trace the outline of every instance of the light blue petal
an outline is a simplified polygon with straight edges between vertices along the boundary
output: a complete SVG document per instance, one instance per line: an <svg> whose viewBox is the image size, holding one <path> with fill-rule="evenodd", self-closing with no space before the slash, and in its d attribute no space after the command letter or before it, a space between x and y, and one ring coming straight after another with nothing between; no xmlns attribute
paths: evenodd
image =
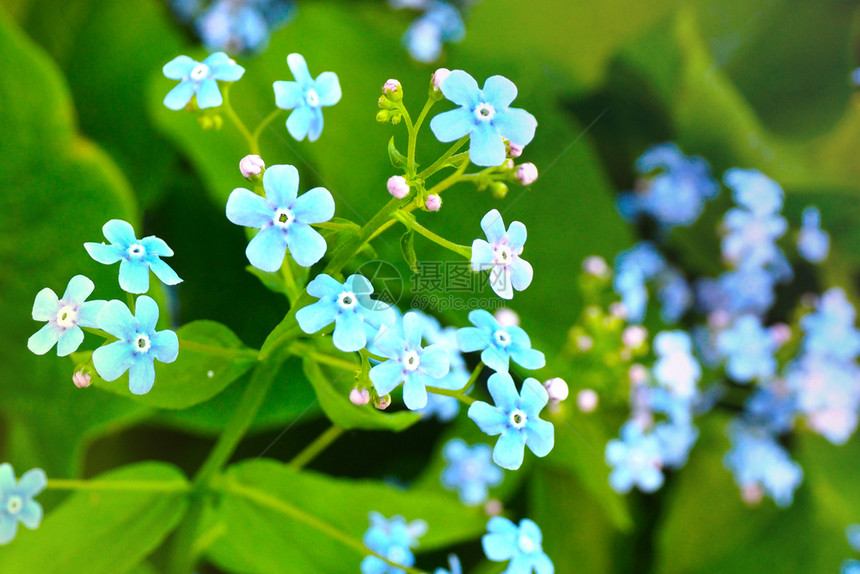
<svg viewBox="0 0 860 574"><path fill-rule="evenodd" d="M506 109L513 102L517 95L517 87L511 80L499 75L495 75L488 78L485 82L482 90L485 101L494 107L497 113L501 110Z"/></svg>
<svg viewBox="0 0 860 574"><path fill-rule="evenodd" d="M66 330L60 337L57 346L57 355L62 357L67 356L76 351L80 346L84 339L84 333L80 327L75 326Z"/></svg>
<svg viewBox="0 0 860 574"><path fill-rule="evenodd" d="M155 372L153 360L145 356L139 356L131 365L129 371L129 389L132 394L141 395L148 393L151 389L154 383L155 377Z"/></svg>
<svg viewBox="0 0 860 574"><path fill-rule="evenodd" d="M442 452L443 458L448 462L455 462L460 461L468 457L471 452L466 442L461 439L457 438L451 440L444 445Z"/></svg>
<svg viewBox="0 0 860 574"><path fill-rule="evenodd" d="M535 418L546 405L549 399L548 393L544 386L534 378L528 378L523 382L521 394L521 407L531 418Z"/></svg>
<svg viewBox="0 0 860 574"><path fill-rule="evenodd" d="M40 504L33 500L28 500L24 503L20 512L17 517L20 522L28 528L32 530L36 529L40 525L43 515L43 510Z"/></svg>
<svg viewBox="0 0 860 574"><path fill-rule="evenodd" d="M405 339L407 344L411 349L416 350L421 344L423 329L421 317L418 312L412 311L405 314L403 318L403 330Z"/></svg>
<svg viewBox="0 0 860 574"><path fill-rule="evenodd" d="M119 283L121 288L128 293L139 294L146 293L149 289L149 265L144 261L123 259L120 264L119 275Z"/></svg>
<svg viewBox="0 0 860 574"><path fill-rule="evenodd" d="M265 271L274 272L278 271L283 263L286 251L287 241L282 231L274 226L270 226L262 230L251 240L246 249L246 255L253 266Z"/></svg>
<svg viewBox="0 0 860 574"><path fill-rule="evenodd" d="M319 98L319 106L331 106L336 104L340 101L342 94L341 89L337 75L332 72L323 72L317 78L315 82L315 88Z"/></svg>
<svg viewBox="0 0 860 574"><path fill-rule="evenodd" d="M134 351L131 344L124 341L119 341L100 347L94 351L92 356L95 369L101 378L107 381L113 381L120 377L124 372L130 368L134 361L133 357Z"/></svg>
<svg viewBox="0 0 860 574"><path fill-rule="evenodd" d="M311 142L318 141L324 126L324 121L322 112L319 107L306 108L311 111L310 118L310 122L308 128L308 140Z"/></svg>
<svg viewBox="0 0 860 574"><path fill-rule="evenodd" d="M475 239L472 244L472 248L471 269L476 272L486 270L492 268L494 265L494 254L492 246L487 242L481 239Z"/></svg>
<svg viewBox="0 0 860 574"><path fill-rule="evenodd" d="M395 323L379 329L379 333L373 341L373 345L378 352L377 354L390 358L398 358L404 349L405 343L402 333L402 324Z"/></svg>
<svg viewBox="0 0 860 574"><path fill-rule="evenodd" d="M313 109L307 106L302 106L295 109L288 118L286 124L287 129L291 136L298 141L302 140L308 135L313 119Z"/></svg>
<svg viewBox="0 0 860 574"><path fill-rule="evenodd" d="M295 221L287 230L286 238L286 242L289 247L290 253L297 264L303 267L309 267L318 262L325 254L327 247L325 240L320 233L313 229L309 226Z"/></svg>
<svg viewBox="0 0 860 574"><path fill-rule="evenodd" d="M381 396L387 395L405 379L402 366L399 361L393 360L389 360L374 366L370 369L369 376L377 392Z"/></svg>
<svg viewBox="0 0 860 574"><path fill-rule="evenodd" d="M195 92L196 94L198 106L203 109L218 107L223 103L223 99L218 87L216 80L213 78L207 78L197 84Z"/></svg>
<svg viewBox="0 0 860 574"><path fill-rule="evenodd" d="M639 486L642 491L648 493L656 491L663 485L664 477L662 473L659 469L651 467L642 470L639 475Z"/></svg>
<svg viewBox="0 0 860 574"><path fill-rule="evenodd" d="M150 268L157 278L165 284L168 285L175 285L183 281L173 269L165 262L159 258L155 257L149 259Z"/></svg>
<svg viewBox="0 0 860 574"><path fill-rule="evenodd" d="M430 123L431 130L438 140L445 143L455 141L471 133L475 127L475 119L473 113L469 108L462 107L456 109L444 112L433 117Z"/></svg>
<svg viewBox="0 0 860 574"><path fill-rule="evenodd" d="M169 247L165 241L155 236L149 236L139 241L146 250L147 255L154 255L162 257L169 257L174 255L173 250Z"/></svg>
<svg viewBox="0 0 860 574"><path fill-rule="evenodd" d="M307 64L303 56L297 53L292 53L287 56L287 63L296 81L302 85L304 85L313 80L309 72Z"/></svg>
<svg viewBox="0 0 860 574"><path fill-rule="evenodd" d="M198 65L198 62L187 56L180 55L163 66L163 72L166 77L173 80L181 80L190 74L193 69Z"/></svg>
<svg viewBox="0 0 860 574"><path fill-rule="evenodd" d="M510 282L512 287L519 291L525 290L530 284L533 278L533 269L530 263L518 257L510 264L511 273L510 276Z"/></svg>
<svg viewBox="0 0 860 574"><path fill-rule="evenodd" d="M123 248L118 246L101 243L87 242L84 246L89 255L96 261L103 264L113 264L122 259Z"/></svg>
<svg viewBox="0 0 860 574"><path fill-rule="evenodd" d="M538 350L527 348L516 348L511 351L511 356L512 360L524 368L530 370L539 369L545 366L546 363L544 354Z"/></svg>
<svg viewBox="0 0 860 574"><path fill-rule="evenodd" d="M490 436L494 436L502 433L507 429L508 419L506 414L501 410L486 403L481 401L477 401L471 405L468 411L468 415L484 433Z"/></svg>
<svg viewBox="0 0 860 574"><path fill-rule="evenodd" d="M362 319L355 312L346 312L338 315L335 320L335 327L332 339L335 347L344 352L354 352L365 347L367 340Z"/></svg>
<svg viewBox="0 0 860 574"><path fill-rule="evenodd" d="M485 554L489 560L500 562L510 560L514 555L516 551L516 540L512 535L498 534L487 534L482 537L482 546Z"/></svg>
<svg viewBox="0 0 860 574"><path fill-rule="evenodd" d="M495 446L493 452L493 461L501 467L510 470L517 470L523 463L526 434L521 432L510 431L502 433Z"/></svg>
<svg viewBox="0 0 860 574"><path fill-rule="evenodd" d="M434 379L438 379L448 374L449 370L449 355L447 350L441 345L434 344L425 347L421 353L420 360L420 367L428 376Z"/></svg>
<svg viewBox="0 0 860 574"><path fill-rule="evenodd" d="M80 304L86 300L88 296L92 293L95 287L92 281L84 275L76 275L70 280L64 293L62 299L66 304L73 303Z"/></svg>
<svg viewBox="0 0 860 574"><path fill-rule="evenodd" d="M490 244L494 244L500 240L505 236L506 232L503 219L500 213L497 209L492 209L484 215L480 224L482 229L486 235L487 239Z"/></svg>
<svg viewBox="0 0 860 574"><path fill-rule="evenodd" d="M129 341L134 338L137 327L137 323L135 318L131 313L125 303L117 300L113 300L106 303L97 318L98 328L107 332L122 340Z"/></svg>
<svg viewBox="0 0 860 574"><path fill-rule="evenodd" d="M177 334L173 331L169 330L164 330L156 333L150 338L151 347L148 353L161 362L166 363L172 363L178 357L179 347L179 342Z"/></svg>
<svg viewBox="0 0 860 574"><path fill-rule="evenodd" d="M546 554L542 553L532 557L533 562L532 565L536 574L554 574L554 566L552 562Z"/></svg>
<svg viewBox="0 0 860 574"><path fill-rule="evenodd" d="M36 333L29 337L27 345L29 350L35 354L40 355L46 354L57 342L62 334L60 328L50 323L47 323L39 329Z"/></svg>
<svg viewBox="0 0 860 574"><path fill-rule="evenodd" d="M345 286L327 274L319 274L308 284L307 289L308 293L313 296L319 298L325 297L336 298L339 294L345 290Z"/></svg>
<svg viewBox="0 0 860 574"><path fill-rule="evenodd" d="M240 80L246 70L234 61L228 56L222 52L210 55L204 62L210 66L210 74L215 80L234 82Z"/></svg>
<svg viewBox="0 0 860 574"><path fill-rule="evenodd" d="M292 212L297 221L308 224L327 222L334 216L335 208L335 204L331 194L326 188L318 187L310 190L297 198L293 206Z"/></svg>
<svg viewBox="0 0 860 574"><path fill-rule="evenodd" d="M18 523L17 519L10 514L4 512L0 512L0 545L4 545L10 543L15 537L17 533Z"/></svg>
<svg viewBox="0 0 860 574"><path fill-rule="evenodd" d="M524 224L518 221L514 221L510 225L507 231L508 243L512 250L519 251L523 246L527 239L527 230Z"/></svg>
<svg viewBox="0 0 860 574"><path fill-rule="evenodd" d="M501 111L497 110L492 122L493 126L499 135L520 146L524 146L528 144L533 140L537 126L537 122L534 116L524 110L515 108Z"/></svg>
<svg viewBox="0 0 860 574"><path fill-rule="evenodd" d="M300 327L305 333L310 334L315 333L335 321L337 310L334 304L329 301L320 301L302 308L296 314L296 319Z"/></svg>
<svg viewBox="0 0 860 574"><path fill-rule="evenodd" d="M273 85L275 95L276 105L278 108L288 110L293 109L304 103L304 97L302 88L297 82L291 81L276 81Z"/></svg>
<svg viewBox="0 0 860 574"><path fill-rule="evenodd" d="M292 208L297 196L299 181L299 174L297 169L291 165L273 165L266 169L263 176L263 183L267 198L270 203L275 209Z"/></svg>
<svg viewBox="0 0 860 574"><path fill-rule="evenodd" d="M2 463L0 466L0 493L4 492L10 492L18 487L15 477L14 470L11 464L7 463Z"/></svg>
<svg viewBox="0 0 860 574"><path fill-rule="evenodd" d="M18 490L21 496L28 497L33 497L40 493L47 486L47 478L43 469L35 468L24 473L18 483Z"/></svg>
<svg viewBox="0 0 860 574"><path fill-rule="evenodd" d="M39 321L48 321L55 318L59 307L59 300L55 292L49 288L43 288L37 295L34 301L32 312L32 319Z"/></svg>
<svg viewBox="0 0 860 574"><path fill-rule="evenodd" d="M131 224L123 220L113 219L104 224L102 228L103 234L110 243L117 244L125 248L138 241L137 240L134 230Z"/></svg>
<svg viewBox="0 0 860 574"><path fill-rule="evenodd" d="M531 418L527 423L525 431L526 439L526 443L531 451L538 457L543 457L550 453L554 445L554 427L550 422L534 418Z"/></svg>
<svg viewBox="0 0 860 574"><path fill-rule="evenodd" d="M463 352L473 352L485 349L490 345L490 335L484 331L473 327L467 327L457 330L457 338L458 348Z"/></svg>
<svg viewBox="0 0 860 574"><path fill-rule="evenodd" d="M494 346L489 346L481 353L481 360L486 366L495 371L501 373L508 373L510 366L509 362L510 358L507 352Z"/></svg>
<svg viewBox="0 0 860 574"><path fill-rule="evenodd" d="M236 188L229 196L226 207L226 215L229 221L237 225L254 228L260 228L265 224L273 220L275 213L266 198L260 196L244 188Z"/></svg>
<svg viewBox="0 0 860 574"><path fill-rule="evenodd" d="M484 167L496 167L501 165L506 160L506 148L502 138L495 127L489 123L485 122L479 122L471 132L469 155L472 162L476 165Z"/></svg>
<svg viewBox="0 0 860 574"><path fill-rule="evenodd" d="M478 328L484 331L489 336L496 331L502 328L499 322L488 311L481 309L470 311L468 317L470 322Z"/></svg>
<svg viewBox="0 0 860 574"><path fill-rule="evenodd" d="M404 383L403 394L404 403L408 409L413 410L421 409L427 406L427 395L426 388L419 373L413 372L407 376Z"/></svg>
<svg viewBox="0 0 860 574"><path fill-rule="evenodd" d="M504 299L509 300L513 298L513 285L511 280L512 270L510 266L496 266L490 270L489 281L491 287L498 296Z"/></svg>
<svg viewBox="0 0 860 574"><path fill-rule="evenodd" d="M153 332L157 323L159 315L159 309L157 304L152 298L145 296L138 297L135 306L135 316L138 321L141 330L147 334Z"/></svg>
<svg viewBox="0 0 860 574"><path fill-rule="evenodd" d="M477 83L471 75L461 70L454 70L448 76L439 86L444 96L449 100L458 105L472 108L479 103L480 90Z"/></svg>
<svg viewBox="0 0 860 574"><path fill-rule="evenodd" d="M194 93L194 84L189 81L182 81L182 82L169 91L166 95L163 101L164 105L169 109L176 111L183 109L190 101Z"/></svg>

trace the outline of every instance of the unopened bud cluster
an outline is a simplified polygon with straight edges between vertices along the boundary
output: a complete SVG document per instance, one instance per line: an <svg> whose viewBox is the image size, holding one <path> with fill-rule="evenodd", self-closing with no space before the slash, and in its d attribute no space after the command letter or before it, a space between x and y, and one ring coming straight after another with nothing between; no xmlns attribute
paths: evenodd
<svg viewBox="0 0 860 574"><path fill-rule="evenodd" d="M389 122L395 125L400 123L402 119L401 104L403 97L403 91L402 86L398 80L394 79L389 79L383 84L382 94L378 100L378 105L380 109L376 116L377 121L384 123Z"/></svg>

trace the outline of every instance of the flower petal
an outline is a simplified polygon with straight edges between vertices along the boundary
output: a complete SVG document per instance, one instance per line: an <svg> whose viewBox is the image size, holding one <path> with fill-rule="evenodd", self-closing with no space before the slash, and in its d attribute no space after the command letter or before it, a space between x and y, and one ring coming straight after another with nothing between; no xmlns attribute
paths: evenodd
<svg viewBox="0 0 860 574"><path fill-rule="evenodd" d="M29 337L27 345L29 350L35 354L40 355L46 354L57 342L62 334L60 328L50 323L43 325L36 333Z"/></svg>
<svg viewBox="0 0 860 574"><path fill-rule="evenodd" d="M218 87L216 80L213 78L208 78L201 81L196 87L195 91L198 105L200 109L212 108L221 106L223 102L223 98Z"/></svg>
<svg viewBox="0 0 860 574"><path fill-rule="evenodd" d="M86 300L88 296L92 293L95 287L92 281L84 275L76 275L70 280L62 298L63 302L67 304L72 303L80 304Z"/></svg>
<svg viewBox="0 0 860 574"><path fill-rule="evenodd" d="M535 379L530 377L523 382L521 394L520 393L522 409L527 413L530 418L535 418L546 405L549 399L548 393L544 386Z"/></svg>
<svg viewBox="0 0 860 574"><path fill-rule="evenodd" d="M511 355L512 360L524 368L531 370L539 369L545 366L546 363L544 354L537 350L529 348L517 348L512 350Z"/></svg>
<svg viewBox="0 0 860 574"><path fill-rule="evenodd" d="M137 298L135 306L135 316L139 324L142 331L148 334L154 332L159 316L159 309L157 303L148 296L144 295Z"/></svg>
<svg viewBox="0 0 860 574"><path fill-rule="evenodd" d="M0 492L10 492L18 487L15 477L14 470L10 463L2 463L0 466Z"/></svg>
<svg viewBox="0 0 860 574"><path fill-rule="evenodd" d="M34 301L32 313L32 319L39 321L48 321L55 318L59 307L59 300L55 292L49 288L43 288L37 295Z"/></svg>
<svg viewBox="0 0 860 574"><path fill-rule="evenodd" d="M129 389L132 394L141 395L148 393L154 384L155 374L154 364L152 359L142 356L132 362L129 371Z"/></svg>
<svg viewBox="0 0 860 574"><path fill-rule="evenodd" d="M427 393L423 378L419 373L414 372L405 378L403 393L403 399L405 404L408 409L413 410L421 409L427 406Z"/></svg>
<svg viewBox="0 0 860 574"><path fill-rule="evenodd" d="M509 277L511 286L518 291L523 291L529 286L533 278L533 269L530 263L518 257L509 266L511 272Z"/></svg>
<svg viewBox="0 0 860 574"><path fill-rule="evenodd" d="M290 249L290 253L297 264L303 267L309 267L318 262L325 254L327 247L325 240L321 234L307 225L295 222L287 229L286 242Z"/></svg>
<svg viewBox="0 0 860 574"><path fill-rule="evenodd" d="M413 311L405 314L403 318L403 329L405 340L408 346L414 350L420 347L423 333L423 326L421 317L417 312Z"/></svg>
<svg viewBox="0 0 860 574"><path fill-rule="evenodd" d="M471 109L464 107L463 107L441 113L433 117L430 123L431 130L438 140L445 143L455 141L471 133L475 128L475 119Z"/></svg>
<svg viewBox="0 0 860 574"><path fill-rule="evenodd" d="M119 341L100 347L94 351L92 356L95 369L101 378L107 381L113 381L120 377L124 372L130 368L134 361L133 356L134 351L131 344L124 341Z"/></svg>
<svg viewBox="0 0 860 574"><path fill-rule="evenodd" d="M103 233L107 240L113 244L117 244L125 248L138 241L133 228L131 224L123 220L113 219L104 224L102 228Z"/></svg>
<svg viewBox="0 0 860 574"><path fill-rule="evenodd" d="M522 464L524 457L524 453L526 434L521 432L510 431L502 433L495 446L493 452L493 461L501 467L510 470L517 470Z"/></svg>
<svg viewBox="0 0 860 574"><path fill-rule="evenodd" d="M153 235L144 238L140 240L141 245L145 248L147 255L153 255L161 257L169 257L174 255L173 250L169 247L165 241Z"/></svg>
<svg viewBox="0 0 860 574"><path fill-rule="evenodd" d="M97 322L98 328L107 332L122 340L129 341L134 338L137 328L137 321L124 302L113 300L106 303L97 318Z"/></svg>
<svg viewBox="0 0 860 574"><path fill-rule="evenodd" d="M493 249L488 242L481 239L475 239L472 244L472 248L471 269L476 272L483 271L492 268L494 265L494 254Z"/></svg>
<svg viewBox="0 0 860 574"><path fill-rule="evenodd" d="M176 111L183 109L189 102L194 94L194 84L189 81L182 81L182 82L169 91L164 98L163 103L167 108Z"/></svg>
<svg viewBox="0 0 860 574"><path fill-rule="evenodd" d="M18 490L21 496L28 497L33 497L40 493L47 486L47 478L43 469L35 468L24 473L18 483Z"/></svg>
<svg viewBox="0 0 860 574"><path fill-rule="evenodd" d="M179 347L179 342L177 334L173 331L169 330L163 330L152 335L150 341L151 345L149 353L162 363L172 363L178 357Z"/></svg>
<svg viewBox="0 0 860 574"><path fill-rule="evenodd" d="M291 136L298 141L303 140L308 134L311 128L311 124L313 121L313 109L304 105L297 108L291 113L286 122L287 129Z"/></svg>
<svg viewBox="0 0 860 574"><path fill-rule="evenodd" d="M296 319L300 327L305 333L310 334L315 333L335 321L337 310L335 306L331 301L323 300L304 307L298 310L296 314Z"/></svg>
<svg viewBox="0 0 860 574"><path fill-rule="evenodd" d="M494 244L501 240L505 236L506 232L502 216L497 209L492 209L483 216L480 225L486 236L489 243Z"/></svg>
<svg viewBox="0 0 860 574"><path fill-rule="evenodd" d="M157 257L153 257L149 261L150 268L159 280L168 285L175 285L183 281L173 269L164 261Z"/></svg>
<svg viewBox="0 0 860 574"><path fill-rule="evenodd" d="M370 369L369 376L377 392L381 396L385 396L400 384L405 379L402 366L398 360L389 360L374 366Z"/></svg>
<svg viewBox="0 0 860 574"><path fill-rule="evenodd" d="M492 123L498 134L515 144L520 146L524 146L528 144L533 140L537 126L537 122L534 116L522 109L514 108L510 109L498 111L494 117Z"/></svg>
<svg viewBox="0 0 860 574"><path fill-rule="evenodd" d="M318 141L324 126L324 121L322 112L319 107L310 107L310 122L308 128L308 140L311 142Z"/></svg>
<svg viewBox="0 0 860 574"><path fill-rule="evenodd" d="M431 378L438 379L448 374L450 368L448 351L441 345L434 344L425 347L421 353L420 360L420 368Z"/></svg>
<svg viewBox="0 0 860 574"><path fill-rule="evenodd" d="M315 88L319 98L319 106L331 106L336 104L340 101L342 94L341 89L337 75L332 72L322 72L316 79L315 84Z"/></svg>
<svg viewBox="0 0 860 574"><path fill-rule="evenodd" d="M187 56L180 55L163 66L163 72L166 77L173 80L181 80L189 75L194 68L198 65L198 62Z"/></svg>
<svg viewBox="0 0 860 574"><path fill-rule="evenodd" d="M297 196L299 181L299 174L297 169L291 165L273 165L266 169L263 176L263 183L267 198L269 202L275 209L292 208Z"/></svg>
<svg viewBox="0 0 860 574"><path fill-rule="evenodd" d="M489 560L500 562L510 560L514 555L517 549L515 534L503 533L491 533L483 536L481 541L484 552Z"/></svg>
<svg viewBox="0 0 860 574"><path fill-rule="evenodd" d="M40 525L43 515L43 510L41 505L37 502L33 500L28 500L23 505L18 515L18 520L28 528L32 530L36 529Z"/></svg>
<svg viewBox="0 0 860 574"><path fill-rule="evenodd" d="M103 264L113 264L122 259L123 248L115 245L107 245L102 243L86 242L84 246L89 255L96 261Z"/></svg>
<svg viewBox="0 0 860 574"><path fill-rule="evenodd" d="M465 352L472 352L482 350L488 347L491 342L489 334L482 330L472 327L466 327L457 330L457 341L460 351Z"/></svg>
<svg viewBox="0 0 860 574"><path fill-rule="evenodd" d="M57 346L57 355L62 357L67 356L78 349L84 339L84 333L80 327L75 326L66 330L59 338Z"/></svg>
<svg viewBox="0 0 860 574"><path fill-rule="evenodd" d="M353 312L345 312L338 315L335 320L336 324L333 335L332 340L335 347L344 352L354 352L365 347L367 340L363 322L359 315ZM329 306L333 311L333 306Z"/></svg>
<svg viewBox="0 0 860 574"><path fill-rule="evenodd" d="M334 216L335 204L331 194L327 189L320 187L312 189L298 197L295 202L292 212L297 221L308 224L327 222Z"/></svg>
<svg viewBox="0 0 860 574"><path fill-rule="evenodd" d="M119 283L121 288L128 293L139 294L146 293L149 289L149 266L145 261L137 260L134 261L123 259L120 264L119 275Z"/></svg>
<svg viewBox="0 0 860 574"><path fill-rule="evenodd" d="M304 102L304 98L303 91L297 82L291 81L275 81L273 86L277 108L288 110L295 108Z"/></svg>
<svg viewBox="0 0 860 574"><path fill-rule="evenodd" d="M478 104L478 99L480 95L480 90L477 83L471 75L461 70L454 70L448 76L440 85L439 87L445 97L456 104L461 106L465 106L471 108Z"/></svg>
<svg viewBox="0 0 860 574"><path fill-rule="evenodd" d="M508 300L513 299L513 286L511 278L512 270L511 266L499 266L497 265L490 270L489 281L491 287L498 296Z"/></svg>
<svg viewBox="0 0 860 574"><path fill-rule="evenodd" d="M528 421L525 431L526 439L526 443L531 451L538 457L544 457L551 451L554 445L554 427L550 422L538 419L532 419Z"/></svg>
<svg viewBox="0 0 860 574"><path fill-rule="evenodd" d="M508 418L504 412L499 409L481 401L477 401L471 405L468 411L468 416L474 421L481 431L490 436L499 435L507 429Z"/></svg>
<svg viewBox="0 0 860 574"><path fill-rule="evenodd" d="M303 56L297 53L292 53L287 56L287 63L295 79L298 83L303 85L313 80L309 72L307 64Z"/></svg>
<svg viewBox="0 0 860 574"><path fill-rule="evenodd" d="M485 101L494 107L497 111L507 109L517 96L517 87L511 80L499 75L495 75L488 78L485 82L482 90Z"/></svg>
<svg viewBox="0 0 860 574"><path fill-rule="evenodd" d="M508 373L502 373L496 372L488 378L488 389L497 408L507 411L512 411L518 407L519 397L516 387L512 378Z"/></svg>
<svg viewBox="0 0 860 574"><path fill-rule="evenodd" d="M510 224L507 231L508 243L512 250L519 251L524 245L527 239L527 231L526 226L521 222L515 221Z"/></svg>
<svg viewBox="0 0 860 574"><path fill-rule="evenodd" d="M510 366L510 355L504 350L492 345L485 348L481 355L482 362L488 367L499 373L508 373Z"/></svg>
<svg viewBox="0 0 860 574"><path fill-rule="evenodd" d="M494 126L487 122L479 122L471 132L469 155L472 162L476 165L486 167L493 167L500 166L506 160L506 148L501 135Z"/></svg>
<svg viewBox="0 0 860 574"><path fill-rule="evenodd" d="M496 319L488 311L481 309L470 311L468 317L470 322L483 331L489 336L496 331L502 328Z"/></svg>
<svg viewBox="0 0 860 574"><path fill-rule="evenodd" d="M15 537L17 533L18 523L17 519L10 514L3 512L0 515L0 545L4 545L10 543Z"/></svg>
<svg viewBox="0 0 860 574"><path fill-rule="evenodd" d="M246 255L253 266L265 271L274 272L278 271L283 263L286 251L287 242L284 233L278 228L271 226L262 230L251 240L246 249Z"/></svg>
<svg viewBox="0 0 860 574"><path fill-rule="evenodd" d="M236 188L231 193L226 204L226 215L229 221L237 225L254 228L260 228L273 219L275 213L266 198L260 196L244 188Z"/></svg>

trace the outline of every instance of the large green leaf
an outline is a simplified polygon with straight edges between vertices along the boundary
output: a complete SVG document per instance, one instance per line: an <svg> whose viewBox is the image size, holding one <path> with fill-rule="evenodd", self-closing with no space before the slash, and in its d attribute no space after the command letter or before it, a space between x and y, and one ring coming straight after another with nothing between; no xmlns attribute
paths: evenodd
<svg viewBox="0 0 860 574"><path fill-rule="evenodd" d="M115 491L107 488L74 493L57 508L47 514L40 527L34 533L22 529L13 543L0 549L0 572L12 574L29 573L44 574L78 572L92 574L119 574L129 571L162 542L178 523L184 514L187 502L185 492L189 486L185 478L179 470L167 464L151 462L131 465L100 476L95 480L116 483ZM138 490L134 484L147 486L151 490Z"/></svg>

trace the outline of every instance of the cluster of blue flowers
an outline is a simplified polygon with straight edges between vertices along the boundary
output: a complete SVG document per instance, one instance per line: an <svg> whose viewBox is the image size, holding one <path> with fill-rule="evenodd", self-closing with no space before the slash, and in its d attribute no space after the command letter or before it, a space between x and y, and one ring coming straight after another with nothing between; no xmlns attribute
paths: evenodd
<svg viewBox="0 0 860 574"><path fill-rule="evenodd" d="M463 15L464 11L477 0L446 1L440 0L389 0L389 4L396 9L407 8L423 12L409 27L403 37L403 42L413 59L423 63L431 63L437 61L441 56L444 43L454 43L462 41L466 33Z"/></svg>
<svg viewBox="0 0 860 574"><path fill-rule="evenodd" d="M28 470L17 482L12 465L3 462L0 466L0 545L9 544L16 536L19 522L29 529L34 530L40 525L43 515L42 506L33 499L47 486L47 478L44 471L39 468Z"/></svg>

